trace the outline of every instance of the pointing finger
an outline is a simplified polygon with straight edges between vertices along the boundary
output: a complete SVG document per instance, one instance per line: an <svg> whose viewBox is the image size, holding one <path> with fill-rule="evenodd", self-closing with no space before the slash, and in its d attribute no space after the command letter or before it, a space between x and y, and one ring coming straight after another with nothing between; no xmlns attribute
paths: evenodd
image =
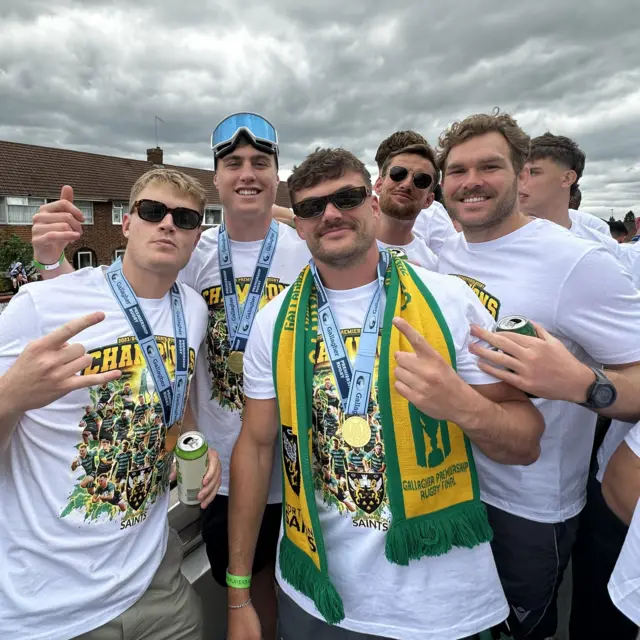
<svg viewBox="0 0 640 640"><path fill-rule="evenodd" d="M60 349L64 343L68 342L72 338L86 329L103 321L105 317L104 312L94 312L82 317L73 319L44 337L40 339L40 343L46 348Z"/></svg>
<svg viewBox="0 0 640 640"><path fill-rule="evenodd" d="M393 324L408 341L416 354L420 357L431 357L439 354L429 345L422 335L405 320L396 316L393 320Z"/></svg>

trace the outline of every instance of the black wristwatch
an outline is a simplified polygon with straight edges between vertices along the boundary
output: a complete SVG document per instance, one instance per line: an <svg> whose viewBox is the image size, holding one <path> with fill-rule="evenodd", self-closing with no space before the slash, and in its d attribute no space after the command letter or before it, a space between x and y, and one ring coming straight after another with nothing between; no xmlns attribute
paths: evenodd
<svg viewBox="0 0 640 640"><path fill-rule="evenodd" d="M585 403L580 403L581 405L590 409L604 409L610 406L616 401L617 393L615 386L613 384L600 369L590 367L596 377L595 381L590 385L587 391L587 399Z"/></svg>

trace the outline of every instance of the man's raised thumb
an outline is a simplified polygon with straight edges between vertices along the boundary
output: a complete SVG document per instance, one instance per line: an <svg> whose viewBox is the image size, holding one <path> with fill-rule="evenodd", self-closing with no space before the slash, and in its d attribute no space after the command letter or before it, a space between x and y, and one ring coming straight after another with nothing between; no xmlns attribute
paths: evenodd
<svg viewBox="0 0 640 640"><path fill-rule="evenodd" d="M68 185L66 185L62 187L60 197L61 200L66 200L72 203L74 198L73 188Z"/></svg>

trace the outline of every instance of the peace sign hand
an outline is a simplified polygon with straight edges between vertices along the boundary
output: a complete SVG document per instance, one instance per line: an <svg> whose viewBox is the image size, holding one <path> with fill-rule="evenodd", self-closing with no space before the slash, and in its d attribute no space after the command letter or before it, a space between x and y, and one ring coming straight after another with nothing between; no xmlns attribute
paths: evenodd
<svg viewBox="0 0 640 640"><path fill-rule="evenodd" d="M84 330L103 321L105 317L104 312L94 312L83 317L74 319L50 333L29 343L14 363L5 374L2 381L3 392L9 400L14 411L19 413L46 406L75 390L91 386L105 384L120 377L121 372L116 370L105 373L81 376L75 375L92 364L93 359L81 344L68 344L68 341Z"/></svg>
<svg viewBox="0 0 640 640"><path fill-rule="evenodd" d="M459 424L463 420L464 410L473 402L475 394L469 385L464 382L449 364L445 362L439 353L429 345L425 338L403 319L396 317L393 321L394 325L402 334L413 348L413 352L396 351L394 355L398 366L395 370L396 379L395 386L396 391L425 414L437 420L449 420Z"/></svg>

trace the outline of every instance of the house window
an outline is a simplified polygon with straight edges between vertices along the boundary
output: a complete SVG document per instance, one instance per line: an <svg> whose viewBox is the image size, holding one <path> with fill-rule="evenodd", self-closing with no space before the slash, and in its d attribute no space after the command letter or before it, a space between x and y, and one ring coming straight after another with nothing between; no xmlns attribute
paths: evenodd
<svg viewBox="0 0 640 640"><path fill-rule="evenodd" d="M75 201L74 199L73 205L77 207L82 213L84 217L84 224L93 225L94 223L93 202L87 201ZM51 199L47 199L47 202L53 202L57 200Z"/></svg>
<svg viewBox="0 0 640 640"><path fill-rule="evenodd" d="M205 209L204 216L203 225L207 226L218 225L222 223L223 219L223 210L221 206L210 206Z"/></svg>
<svg viewBox="0 0 640 640"><path fill-rule="evenodd" d="M87 267L93 267L93 253L90 251L78 251L76 254L78 269L81 269Z"/></svg>
<svg viewBox="0 0 640 640"><path fill-rule="evenodd" d="M44 198L20 197L6 197L7 213L7 223L14 225L31 225L33 216L46 201Z"/></svg>
<svg viewBox="0 0 640 640"><path fill-rule="evenodd" d="M88 201L74 201L74 205L81 211L84 217L84 224L94 224L93 203Z"/></svg>
<svg viewBox="0 0 640 640"><path fill-rule="evenodd" d="M125 249L116 249L114 252L114 261L116 261L120 258L123 258L125 253Z"/></svg>
<svg viewBox="0 0 640 640"><path fill-rule="evenodd" d="M112 207L112 225L122 225L123 220L124 216L129 210L129 204L125 202L113 202Z"/></svg>

